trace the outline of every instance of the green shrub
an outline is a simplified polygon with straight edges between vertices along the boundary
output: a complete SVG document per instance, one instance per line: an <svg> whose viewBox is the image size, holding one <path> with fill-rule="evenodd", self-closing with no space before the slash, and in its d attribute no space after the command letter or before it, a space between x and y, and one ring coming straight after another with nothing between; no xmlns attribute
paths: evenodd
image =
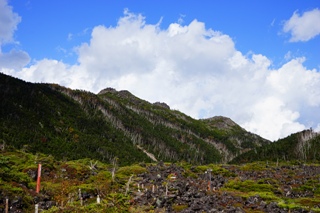
<svg viewBox="0 0 320 213"><path fill-rule="evenodd" d="M135 175L143 173L147 171L146 168L143 167L139 165L134 165L130 166L120 167L116 173L119 176L123 176L128 177L132 175L132 174L136 174Z"/></svg>

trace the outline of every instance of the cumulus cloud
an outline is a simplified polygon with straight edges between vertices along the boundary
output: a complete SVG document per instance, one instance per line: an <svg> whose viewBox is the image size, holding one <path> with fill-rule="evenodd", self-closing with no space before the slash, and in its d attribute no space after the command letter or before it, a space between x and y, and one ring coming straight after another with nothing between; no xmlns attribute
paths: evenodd
<svg viewBox="0 0 320 213"><path fill-rule="evenodd" d="M124 15L115 27L96 26L92 31L90 42L84 43L77 47L78 63L70 66L58 61L45 59L34 63L32 66L24 68L18 72L8 69L2 71L29 81L38 82L52 82L76 89L82 89L96 92L107 87L113 87L119 90L127 89L137 96L151 102L159 101L168 103L173 109L177 109L195 118L202 118L220 115L229 117L248 130L271 140L275 140L286 136L291 133L312 127L319 128L320 114L315 112L320 112L320 74L318 70L308 70L303 66L304 58L291 58L288 62L278 69L271 69L272 62L265 56L260 54L245 55L236 49L234 42L229 36L213 29L207 29L204 23L194 19L190 24L174 23L170 24L167 29L161 29L159 23L153 24L147 24L144 16L137 14L133 14L126 10Z"/></svg>
<svg viewBox="0 0 320 213"><path fill-rule="evenodd" d="M18 50L14 50L14 49L7 53L3 53L1 49L2 45L6 44L7 43L14 43L15 41L13 37L14 33L14 32L17 28L18 23L21 21L21 17L17 14L12 11L12 7L8 5L6 0L0 0L0 68L13 69L17 70L22 68L29 63L30 59L29 55L26 52Z"/></svg>
<svg viewBox="0 0 320 213"><path fill-rule="evenodd" d="M12 50L8 53L1 53L0 51L0 68L5 68L19 70L29 63L30 59L29 55L26 52L14 50Z"/></svg>
<svg viewBox="0 0 320 213"><path fill-rule="evenodd" d="M317 8L312 10L304 12L301 16L297 12L294 12L291 18L285 22L283 29L284 33L291 33L291 35L290 42L307 41L315 37L320 34L320 10Z"/></svg>
<svg viewBox="0 0 320 213"><path fill-rule="evenodd" d="M6 0L0 0L0 45L6 42L12 42L13 40L13 36L14 32L17 28L17 24L21 21L21 17L17 14L12 11L12 7L8 5Z"/></svg>

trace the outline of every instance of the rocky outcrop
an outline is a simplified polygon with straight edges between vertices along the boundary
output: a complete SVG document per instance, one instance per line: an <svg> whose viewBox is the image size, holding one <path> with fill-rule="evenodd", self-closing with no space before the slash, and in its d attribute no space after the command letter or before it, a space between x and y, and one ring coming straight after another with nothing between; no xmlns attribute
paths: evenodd
<svg viewBox="0 0 320 213"><path fill-rule="evenodd" d="M170 109L169 105L165 104L167 103L161 102L157 102L153 103L153 105L163 107L163 108Z"/></svg>

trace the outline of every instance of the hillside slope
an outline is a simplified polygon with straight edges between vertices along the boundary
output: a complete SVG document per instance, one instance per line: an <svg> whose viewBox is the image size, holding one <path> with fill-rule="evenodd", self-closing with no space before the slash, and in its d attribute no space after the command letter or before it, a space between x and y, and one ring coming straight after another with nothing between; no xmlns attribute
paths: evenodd
<svg viewBox="0 0 320 213"><path fill-rule="evenodd" d="M158 102L153 104L138 98L127 91L117 91L111 88L106 89L97 94L79 90L73 90L54 84L32 84L0 73L0 97L1 101L0 128L1 133L0 144L6 144L25 151L47 153L64 160L87 158L96 159L106 162L111 162L117 159L122 166L136 162L166 161L171 162L184 161L196 164L202 164L216 162L227 162L242 153L270 142L256 135L247 132L228 118L218 117L202 120L196 120L176 110L171 110L167 104Z"/></svg>
<svg viewBox="0 0 320 213"><path fill-rule="evenodd" d="M315 132L311 128L291 135L285 138L279 140L273 143L259 147L243 154L233 159L230 163L244 163L256 161L272 160L273 161L309 161L320 161L320 134Z"/></svg>

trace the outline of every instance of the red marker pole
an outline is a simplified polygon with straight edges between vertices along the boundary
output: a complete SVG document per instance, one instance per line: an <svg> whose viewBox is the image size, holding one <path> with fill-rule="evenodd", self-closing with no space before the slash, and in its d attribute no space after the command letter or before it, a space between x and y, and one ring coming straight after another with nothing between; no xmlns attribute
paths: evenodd
<svg viewBox="0 0 320 213"><path fill-rule="evenodd" d="M38 169L37 182L36 189L36 193L39 193L40 189L40 185L41 171L41 164L38 164Z"/></svg>

